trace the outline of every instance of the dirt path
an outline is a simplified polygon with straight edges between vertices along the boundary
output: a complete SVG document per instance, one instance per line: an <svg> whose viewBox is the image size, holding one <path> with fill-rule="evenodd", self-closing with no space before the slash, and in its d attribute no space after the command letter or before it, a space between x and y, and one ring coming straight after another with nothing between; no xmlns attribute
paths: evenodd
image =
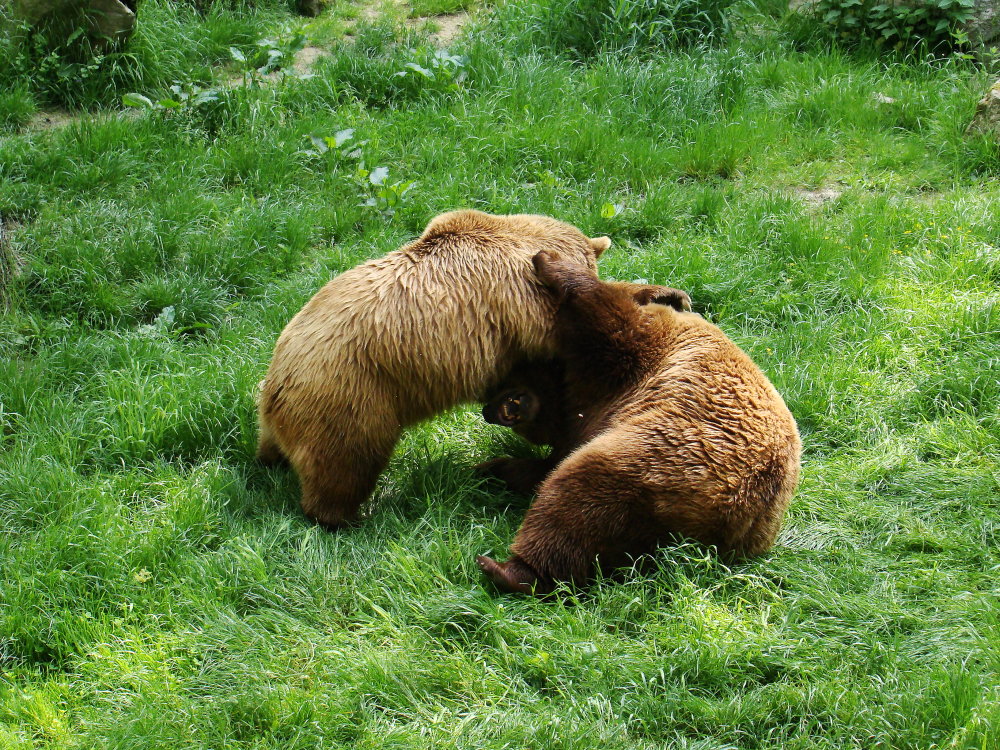
<svg viewBox="0 0 1000 750"><path fill-rule="evenodd" d="M429 38L438 46L446 46L455 40L470 17L470 13L465 11L449 14L442 14L430 16L409 16L410 5L406 0L384 0L380 2L369 2L361 11L361 18L367 21L373 21L385 15L385 9L387 5L391 7L397 15L405 19L406 25L413 28L431 21L438 29L429 34Z"/></svg>
<svg viewBox="0 0 1000 750"><path fill-rule="evenodd" d="M466 23L468 22L470 15L468 11L464 11L453 14L447 14L431 17L438 27L438 30L430 35L432 40L439 46L446 46L450 44L458 37Z"/></svg>
<svg viewBox="0 0 1000 750"><path fill-rule="evenodd" d="M25 127L25 131L41 131L60 128L82 117L84 115L75 114L63 109L45 109L37 111Z"/></svg>

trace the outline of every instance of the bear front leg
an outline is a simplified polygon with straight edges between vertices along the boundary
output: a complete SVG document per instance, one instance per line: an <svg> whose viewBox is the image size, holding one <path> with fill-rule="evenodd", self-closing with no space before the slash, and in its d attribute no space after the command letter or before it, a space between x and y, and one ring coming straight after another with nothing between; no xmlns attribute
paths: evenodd
<svg viewBox="0 0 1000 750"><path fill-rule="evenodd" d="M398 436L398 432L391 435L383 435L380 441L354 439L352 443L345 438L332 445L328 442L303 448L297 451L291 462L299 478L302 492L302 509L306 516L327 528L334 529L356 521L360 506L373 493L379 476L387 464Z"/></svg>
<svg viewBox="0 0 1000 750"><path fill-rule="evenodd" d="M482 475L491 476L501 480L509 491L524 495L531 495L535 493L538 487L558 464L558 459L551 456L544 459L500 457L478 464L475 468L476 472Z"/></svg>

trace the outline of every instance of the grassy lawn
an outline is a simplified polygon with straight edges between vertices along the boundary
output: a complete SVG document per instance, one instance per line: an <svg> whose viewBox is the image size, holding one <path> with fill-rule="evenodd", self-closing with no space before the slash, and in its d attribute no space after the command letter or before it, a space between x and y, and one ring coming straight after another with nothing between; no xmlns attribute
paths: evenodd
<svg viewBox="0 0 1000 750"><path fill-rule="evenodd" d="M75 88L59 69L0 45L0 213L6 225L13 277L0 330L0 748L856 748L997 748L1000 737L1000 148L962 133L990 78L964 61L900 62L853 56L802 42L772 17L738 17L730 40L715 46L577 56L560 54L528 1L477 14L448 54L438 53L404 5L334 7L304 32L325 51L308 76L241 74L229 47L250 59L274 47L291 55L296 21L280 3L196 13L180 2L145 0L130 52L110 57ZM360 527L331 534L305 522L293 474L256 466L254 392L282 326L326 280L417 235L432 215L458 207L550 214L615 242L601 262L602 276L679 286L768 372L799 422L805 448L803 479L777 547L760 559L728 565L695 544L664 548L652 566L558 604L497 595L480 580L475 554L504 555L528 503L474 477L473 463L527 447L482 421L474 404L407 431ZM170 99L173 82L214 92L201 103L124 110L123 93ZM39 128L35 112L57 104L88 108L62 127ZM358 171L389 168L381 187Z"/></svg>

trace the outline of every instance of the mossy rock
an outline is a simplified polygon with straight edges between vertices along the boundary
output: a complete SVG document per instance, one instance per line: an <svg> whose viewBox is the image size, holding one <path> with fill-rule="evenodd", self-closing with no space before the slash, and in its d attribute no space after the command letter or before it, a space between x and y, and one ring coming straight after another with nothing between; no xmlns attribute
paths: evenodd
<svg viewBox="0 0 1000 750"><path fill-rule="evenodd" d="M13 277L15 269L15 261L12 248L8 238L8 234L6 226L0 217L0 311L5 310L8 305L8 289Z"/></svg>
<svg viewBox="0 0 1000 750"><path fill-rule="evenodd" d="M33 27L45 25L51 34L53 29L58 29L68 35L72 33L78 19L85 18L88 35L95 44L118 44L127 39L135 29L137 0L12 0L13 15Z"/></svg>
<svg viewBox="0 0 1000 750"><path fill-rule="evenodd" d="M973 118L968 127L967 133L974 134L992 135L1000 140L1000 80L998 80L978 103Z"/></svg>

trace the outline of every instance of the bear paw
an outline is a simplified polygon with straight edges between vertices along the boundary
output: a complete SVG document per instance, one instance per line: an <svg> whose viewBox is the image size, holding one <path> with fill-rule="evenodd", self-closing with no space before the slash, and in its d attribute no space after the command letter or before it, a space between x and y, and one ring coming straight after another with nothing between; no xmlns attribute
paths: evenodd
<svg viewBox="0 0 1000 750"><path fill-rule="evenodd" d="M487 556L479 555L476 559L478 566L497 588L504 592L528 594L543 596L552 592L555 588L554 584L539 577L537 573L526 563L516 556L503 563L499 563Z"/></svg>

